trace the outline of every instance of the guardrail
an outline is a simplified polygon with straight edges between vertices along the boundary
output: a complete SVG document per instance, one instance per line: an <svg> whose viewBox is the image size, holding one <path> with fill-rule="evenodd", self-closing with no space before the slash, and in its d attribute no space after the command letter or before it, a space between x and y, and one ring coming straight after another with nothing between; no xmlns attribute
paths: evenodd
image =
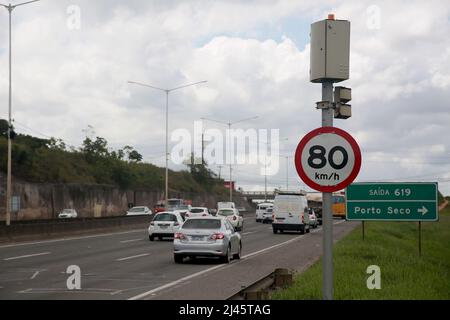
<svg viewBox="0 0 450 320"><path fill-rule="evenodd" d="M268 300L270 297L270 291L276 290L277 288L281 288L286 287L292 284L293 280L293 276L292 272L287 269L279 268L274 271L258 280L252 284L248 286L243 288L238 292L226 299L229 300Z"/></svg>

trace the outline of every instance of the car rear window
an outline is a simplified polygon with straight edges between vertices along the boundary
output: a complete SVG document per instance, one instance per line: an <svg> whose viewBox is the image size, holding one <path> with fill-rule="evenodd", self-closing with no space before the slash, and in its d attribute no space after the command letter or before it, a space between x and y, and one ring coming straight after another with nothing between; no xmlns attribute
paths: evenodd
<svg viewBox="0 0 450 320"><path fill-rule="evenodd" d="M177 220L176 216L172 214L157 214L154 219L154 221L172 221L176 222Z"/></svg>
<svg viewBox="0 0 450 320"><path fill-rule="evenodd" d="M232 210L228 210L224 209L226 210L219 210L218 215L226 216L230 216L234 214L234 211Z"/></svg>
<svg viewBox="0 0 450 320"><path fill-rule="evenodd" d="M191 209L190 212L193 213L200 213L204 211L203 209L199 208L193 208L195 209Z"/></svg>
<svg viewBox="0 0 450 320"><path fill-rule="evenodd" d="M189 220L188 220L184 223L182 228L185 229L220 229L221 225L221 221L216 219L191 219Z"/></svg>
<svg viewBox="0 0 450 320"><path fill-rule="evenodd" d="M132 208L128 211L133 212L137 212L144 211L144 208L142 207L136 207Z"/></svg>

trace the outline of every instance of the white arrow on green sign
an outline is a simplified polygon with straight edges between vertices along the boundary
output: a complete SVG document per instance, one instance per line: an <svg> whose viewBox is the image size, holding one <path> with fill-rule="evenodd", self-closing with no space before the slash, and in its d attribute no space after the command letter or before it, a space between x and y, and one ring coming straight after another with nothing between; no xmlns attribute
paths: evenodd
<svg viewBox="0 0 450 320"><path fill-rule="evenodd" d="M411 183L372 183L368 182L366 183L352 183L346 189L346 216L348 220L354 220L363 221L367 220L390 221L434 221L438 220L438 184L425 182Z"/></svg>

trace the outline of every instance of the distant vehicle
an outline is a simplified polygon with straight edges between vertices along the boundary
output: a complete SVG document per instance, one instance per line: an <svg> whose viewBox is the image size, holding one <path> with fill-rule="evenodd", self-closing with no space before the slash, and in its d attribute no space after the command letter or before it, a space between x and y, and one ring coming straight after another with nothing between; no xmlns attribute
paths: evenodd
<svg viewBox="0 0 450 320"><path fill-rule="evenodd" d="M320 225L322 225L322 194L317 192L307 193L308 207L313 209L317 218L319 226Z"/></svg>
<svg viewBox="0 0 450 320"><path fill-rule="evenodd" d="M159 202L154 206L154 210L152 210L156 213L166 211L165 208L164 202Z"/></svg>
<svg viewBox="0 0 450 320"><path fill-rule="evenodd" d="M266 210L269 207L273 207L273 203L265 202L258 204L256 208L256 222L260 222L263 221L263 214Z"/></svg>
<svg viewBox="0 0 450 320"><path fill-rule="evenodd" d="M172 208L174 209L170 211L178 213L182 216L183 220L187 219L185 217L186 215L191 209L192 208L191 205L179 205L179 206Z"/></svg>
<svg viewBox="0 0 450 320"><path fill-rule="evenodd" d="M58 218L77 218L77 211L74 209L64 209L59 213Z"/></svg>
<svg viewBox="0 0 450 320"><path fill-rule="evenodd" d="M210 214L209 209L205 207L193 207L189 210L190 211L186 213L185 218L191 218L196 217L209 216Z"/></svg>
<svg viewBox="0 0 450 320"><path fill-rule="evenodd" d="M173 199L168 199L167 211L172 211L176 210L180 207L193 204L192 203L192 201L183 199L171 198Z"/></svg>
<svg viewBox="0 0 450 320"><path fill-rule="evenodd" d="M228 263L233 259L240 259L242 250L242 246L241 237L239 233L235 231L233 227L227 219L209 216L210 217L197 217L186 220L174 237L174 259L175 263L182 263L184 258L188 256L192 258L199 256L204 256L219 257L223 263Z"/></svg>
<svg viewBox="0 0 450 320"><path fill-rule="evenodd" d="M289 231L299 231L303 234L310 231L309 216L309 212L305 193L285 192L279 192L275 197L273 209L273 220L272 225L273 233L282 232L286 230Z"/></svg>
<svg viewBox="0 0 450 320"><path fill-rule="evenodd" d="M318 218L315 212L312 208L307 209L309 210L309 218L310 222L309 223L312 228L317 228L317 227L319 224Z"/></svg>
<svg viewBox="0 0 450 320"><path fill-rule="evenodd" d="M183 221L182 217L179 213L171 212L161 212L156 214L153 219L150 223L148 230L149 236L149 240L153 241L156 236L159 240L161 240L165 237L173 237L174 235L179 229Z"/></svg>
<svg viewBox="0 0 450 320"><path fill-rule="evenodd" d="M269 206L264 212L262 218L262 222L265 223L272 223L273 219L273 206Z"/></svg>
<svg viewBox="0 0 450 320"><path fill-rule="evenodd" d="M225 208L231 208L235 209L235 203L233 202L218 202L217 205L217 210L219 210Z"/></svg>
<svg viewBox="0 0 450 320"><path fill-rule="evenodd" d="M333 217L339 217L343 219L345 219L346 215L345 200L345 195L333 194L332 199L332 211Z"/></svg>
<svg viewBox="0 0 450 320"><path fill-rule="evenodd" d="M152 212L148 207L144 206L135 206L128 210L126 214L128 216L145 215L151 215L152 213Z"/></svg>
<svg viewBox="0 0 450 320"><path fill-rule="evenodd" d="M238 210L234 208L224 208L218 210L216 216L220 216L224 217L229 221L236 231L242 231L243 229L243 217L240 215Z"/></svg>

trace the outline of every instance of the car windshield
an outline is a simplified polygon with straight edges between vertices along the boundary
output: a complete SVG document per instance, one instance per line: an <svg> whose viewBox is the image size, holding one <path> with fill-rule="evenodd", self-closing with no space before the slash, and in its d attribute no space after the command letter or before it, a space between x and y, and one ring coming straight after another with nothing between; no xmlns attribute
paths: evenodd
<svg viewBox="0 0 450 320"><path fill-rule="evenodd" d="M154 221L175 221L176 223L177 219L176 216L172 214L157 214L154 219Z"/></svg>
<svg viewBox="0 0 450 320"><path fill-rule="evenodd" d="M192 213L200 213L204 212L204 209L200 208L194 208L189 211Z"/></svg>
<svg viewBox="0 0 450 320"><path fill-rule="evenodd" d="M259 206L260 211L261 210L264 210L268 207L266 206Z"/></svg>
<svg viewBox="0 0 450 320"><path fill-rule="evenodd" d="M144 211L144 208L142 207L136 207L132 208L128 211L131 212L137 212Z"/></svg>
<svg viewBox="0 0 450 320"><path fill-rule="evenodd" d="M219 210L218 215L226 216L230 216L234 214L234 211L230 209L227 209L223 210Z"/></svg>
<svg viewBox="0 0 450 320"><path fill-rule="evenodd" d="M266 212L269 213L273 212L273 208L268 208L267 207Z"/></svg>
<svg viewBox="0 0 450 320"><path fill-rule="evenodd" d="M220 229L221 225L221 221L217 219L189 219L184 223L182 228L185 229Z"/></svg>
<svg viewBox="0 0 450 320"><path fill-rule="evenodd" d="M74 211L71 209L65 209L64 208L63 213L71 213Z"/></svg>

